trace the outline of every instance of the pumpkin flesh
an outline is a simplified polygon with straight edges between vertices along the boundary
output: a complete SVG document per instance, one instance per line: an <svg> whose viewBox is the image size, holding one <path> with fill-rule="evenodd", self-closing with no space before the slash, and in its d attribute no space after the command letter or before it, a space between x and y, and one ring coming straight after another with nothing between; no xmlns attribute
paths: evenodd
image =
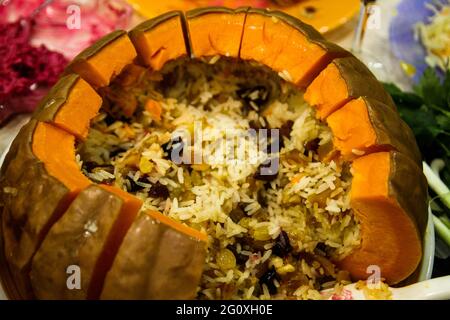
<svg viewBox="0 0 450 320"><path fill-rule="evenodd" d="M33 138L32 148L33 152L39 160L43 162L49 174L59 180L71 190L72 199L82 190L89 186L91 183L88 178L83 175L75 159L75 137L60 129L50 124L40 122L37 125Z"/></svg>
<svg viewBox="0 0 450 320"><path fill-rule="evenodd" d="M389 106L395 110L395 106L390 96L384 89L381 83L379 82L365 65L354 57L335 58L313 81L306 90L305 95L305 100L317 109L317 114L320 119L324 120L332 113L343 106L348 102L353 99L361 97L368 97L383 103Z"/></svg>
<svg viewBox="0 0 450 320"><path fill-rule="evenodd" d="M331 114L326 120L333 133L334 138L333 142L335 146L340 152L343 158L350 161L359 155L373 153L379 151L397 150L408 156L413 160L420 164L421 160L420 152L417 147L415 140L410 128L403 122L396 111L384 104L369 98L363 97L351 101L338 110Z"/></svg>
<svg viewBox="0 0 450 320"><path fill-rule="evenodd" d="M97 115L102 103L102 99L90 85L77 75L71 74L61 78L48 95L40 104L34 116L37 120L51 123L83 140L87 137L90 126L90 120Z"/></svg>
<svg viewBox="0 0 450 320"><path fill-rule="evenodd" d="M192 56L196 58L210 56L214 56L218 55L228 57L238 57L239 53L246 14L244 10L229 10L202 9L190 11L186 14L189 32L189 37L192 49Z"/></svg>
<svg viewBox="0 0 450 320"><path fill-rule="evenodd" d="M426 185L422 178L420 169L413 161L396 152L378 152L356 159L353 163L353 177L351 193L351 205L361 222L361 247L342 260L338 261L338 265L345 270L349 270L355 279L365 279L368 275L368 267L372 265L379 266L381 273L381 277L391 284L395 284L406 278L417 268L422 256L421 234L423 234L423 227L415 221L424 221L420 218L425 210L426 204L418 203L419 207L415 208L405 205L410 197L418 197L422 199L426 193ZM407 182L418 182L422 182L417 186Z"/></svg>
<svg viewBox="0 0 450 320"><path fill-rule="evenodd" d="M250 10L246 18L240 54L240 58L246 60L254 60L263 64L282 74L292 82L301 87L306 87L323 68L336 57L348 55L349 54L340 48L325 41L322 36L309 26L297 21L290 24L291 20L285 14L268 12L261 10Z"/></svg>
<svg viewBox="0 0 450 320"><path fill-rule="evenodd" d="M95 44L79 54L67 68L68 72L74 72L78 74L91 85L97 88L107 86L113 78L119 74L125 66L132 63L136 56L136 51L125 31L116 31L102 38Z"/></svg>
<svg viewBox="0 0 450 320"><path fill-rule="evenodd" d="M183 29L181 14L177 12L174 12L152 20L145 22L138 26L130 32L130 36L142 62L154 70L160 70L166 62L188 55L187 47L186 47Z"/></svg>

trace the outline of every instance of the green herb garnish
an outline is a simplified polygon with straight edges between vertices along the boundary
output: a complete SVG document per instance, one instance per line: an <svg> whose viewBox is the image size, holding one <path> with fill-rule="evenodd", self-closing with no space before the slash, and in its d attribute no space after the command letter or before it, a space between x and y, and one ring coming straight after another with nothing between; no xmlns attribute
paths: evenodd
<svg viewBox="0 0 450 320"><path fill-rule="evenodd" d="M413 92L405 92L393 84L385 84L385 86L393 98L397 106L399 112L404 121L410 126L414 133L425 162L424 165L424 172L430 188L435 194L440 201L441 206L437 206L437 212L433 206L433 211L439 215L439 217L433 216L433 221L437 232L444 241L450 246L450 220L445 212L450 210L450 194L448 186L450 185L450 71L447 71L442 81L434 69L428 68L424 73L419 83L413 87ZM434 170L427 163L436 163L436 160L444 163L438 166L441 170Z"/></svg>

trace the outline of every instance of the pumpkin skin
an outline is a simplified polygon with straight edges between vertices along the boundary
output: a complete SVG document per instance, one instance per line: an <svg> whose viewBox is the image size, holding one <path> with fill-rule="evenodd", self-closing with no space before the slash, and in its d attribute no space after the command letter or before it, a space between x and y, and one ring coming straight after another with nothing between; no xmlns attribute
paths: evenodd
<svg viewBox="0 0 450 320"><path fill-rule="evenodd" d="M77 186L67 186L56 177L50 174L44 163L32 151L33 137L38 124L37 120L32 120L22 129L14 141L4 163L0 180L3 209L2 216L4 251L12 273L16 275L22 281L17 281L18 285L17 291L21 297L27 298L31 297L27 275L32 257L52 224L59 218L68 206L76 194ZM5 193L5 187L15 188L15 193ZM90 184L86 181L81 181L84 188L84 183ZM66 144L66 149L71 147ZM64 140L70 143L70 139Z"/></svg>
<svg viewBox="0 0 450 320"><path fill-rule="evenodd" d="M103 250L108 250L106 243L115 221L120 214L123 201L118 197L97 186L93 185L82 191L61 218L53 225L33 259L31 271L31 281L35 295L38 299L87 299L92 293L91 286L98 286L98 283L92 284L97 263L101 257ZM67 277L66 268L71 265L80 266L81 288L77 290L68 290L66 283Z"/></svg>
<svg viewBox="0 0 450 320"><path fill-rule="evenodd" d="M244 25L248 8L242 8L234 10L218 7L216 8L208 8L192 10L186 13L187 22L189 33L189 38L191 49L191 58L197 58L218 55L228 57L239 57L242 36L243 36Z"/></svg>
<svg viewBox="0 0 450 320"><path fill-rule="evenodd" d="M114 263L107 276L101 299L154 299L158 300L165 299L179 300L193 299L203 271L205 252L206 236L194 230L173 221L159 213L150 211L146 214L142 214L134 223L123 242Z"/></svg>
<svg viewBox="0 0 450 320"><path fill-rule="evenodd" d="M114 187L96 186L83 176L76 164L74 150L75 141L86 139L90 121L97 113L102 101L96 91L108 85L125 68L137 63L156 71L175 59L218 55L259 62L271 68L302 89L306 89L305 98L317 111L317 118L327 121L334 134L334 147L324 159L352 161L355 173L351 194L352 208L360 219L362 228L362 244L348 256L336 261L338 265L349 271L354 279L365 279L367 264L378 264L388 283L397 283L408 277L417 267L422 255L421 240L426 223L426 183L419 167L420 155L411 132L398 116L391 98L368 69L347 51L327 41L311 27L281 12L244 8L235 10L213 8L186 12L171 12L143 23L128 33L121 31L112 33L81 53L68 67L65 75L42 102L28 125L24 127L12 145L0 173L0 195L4 257L0 261L8 266L7 285L14 298L34 298L33 290L39 298L64 299L73 298L136 299L193 298L202 270L205 240L203 235L187 230L155 213L137 215L142 203L136 198ZM88 275L79 293L67 292L61 267L51 273L50 259L56 264L79 263ZM89 216L105 222L102 235L87 242L68 241L74 252L65 249L66 239L75 239L82 231ZM359 140L345 137L350 132L364 132ZM184 254L156 254L156 248L163 248L167 253L179 250ZM65 259L57 262L56 251L65 254ZM205 28L216 20L218 25L213 28ZM398 222L403 232L395 228ZM386 250L379 251L382 242ZM365 154L353 153L355 149ZM163 264L172 266L166 270Z"/></svg>

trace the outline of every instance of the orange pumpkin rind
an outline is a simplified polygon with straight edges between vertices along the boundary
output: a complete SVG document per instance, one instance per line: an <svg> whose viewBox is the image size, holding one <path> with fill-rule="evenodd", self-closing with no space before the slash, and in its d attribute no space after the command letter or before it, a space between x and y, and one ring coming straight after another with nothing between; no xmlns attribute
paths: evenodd
<svg viewBox="0 0 450 320"><path fill-rule="evenodd" d="M46 97L42 100L34 114L34 118L43 122L49 122L74 135L80 139L86 139L90 126L90 120L96 116L102 104L102 99L91 86L78 75L74 74L68 74L60 79L52 88Z"/></svg>
<svg viewBox="0 0 450 320"><path fill-rule="evenodd" d="M178 58L190 55L190 50L185 37L185 31L184 14L180 11L173 11L142 23L128 33L138 53L140 62L154 70L158 71L168 62Z"/></svg>
<svg viewBox="0 0 450 320"><path fill-rule="evenodd" d="M132 63L136 57L136 51L128 36L126 31L119 30L111 33L103 37L94 44L80 53L66 68L66 73L77 73L92 86L96 88L107 86L127 65Z"/></svg>

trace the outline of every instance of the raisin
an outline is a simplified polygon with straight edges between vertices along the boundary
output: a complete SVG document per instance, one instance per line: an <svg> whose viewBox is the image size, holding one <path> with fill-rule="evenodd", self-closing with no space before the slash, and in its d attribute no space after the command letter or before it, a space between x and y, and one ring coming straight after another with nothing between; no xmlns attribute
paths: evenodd
<svg viewBox="0 0 450 320"><path fill-rule="evenodd" d="M321 139L317 138L310 141L309 141L305 144L305 148L306 154L308 151L317 152L317 151L319 147L320 140Z"/></svg>
<svg viewBox="0 0 450 320"><path fill-rule="evenodd" d="M327 275L320 277L317 279L317 282L321 285L328 282L334 281L336 280L333 276Z"/></svg>
<svg viewBox="0 0 450 320"><path fill-rule="evenodd" d="M264 263L260 264L259 264L255 267L256 271L255 276L260 279L261 278L268 272L269 268L269 262L267 259Z"/></svg>
<svg viewBox="0 0 450 320"><path fill-rule="evenodd" d="M167 186L164 185L159 182L156 182L156 183L152 185L148 193L149 196L153 198L159 198L166 199L170 197L170 194L168 189Z"/></svg>
<svg viewBox="0 0 450 320"><path fill-rule="evenodd" d="M285 231L281 231L279 236L276 238L275 243L272 249L274 254L282 258L286 256L292 251L292 247L289 241L289 239L288 235Z"/></svg>
<svg viewBox="0 0 450 320"><path fill-rule="evenodd" d="M259 204L260 204L262 208L267 208L268 205L267 200L264 194L264 189L259 189L257 193L257 200Z"/></svg>
<svg viewBox="0 0 450 320"><path fill-rule="evenodd" d="M115 157L121 153L123 153L127 151L126 149L120 147L116 147L118 148L114 148L111 152L110 150L110 158L114 158Z"/></svg>
<svg viewBox="0 0 450 320"><path fill-rule="evenodd" d="M279 277L274 267L272 266L267 272L263 274L263 275L259 280L259 284L261 285L265 284L266 285L268 289L270 294L276 294L277 290L277 288L274 283L275 279L279 281Z"/></svg>
<svg viewBox="0 0 450 320"><path fill-rule="evenodd" d="M267 104L269 97L269 90L264 86L259 85L254 87L242 87L236 91L238 97L242 100L244 108L244 115L248 114L248 111L256 109L255 111L260 111L261 107ZM256 96L254 96L254 92L257 92Z"/></svg>
<svg viewBox="0 0 450 320"><path fill-rule="evenodd" d="M173 138L173 139L166 143L161 146L167 157L166 159L169 159L173 161L172 156L177 156L181 157L182 155L185 144L180 136L176 137Z"/></svg>
<svg viewBox="0 0 450 320"><path fill-rule="evenodd" d="M231 251L234 255L236 259L236 263L239 265L244 265L247 261L249 256L238 253L237 252L236 247L232 245L228 245L226 248Z"/></svg>
<svg viewBox="0 0 450 320"><path fill-rule="evenodd" d="M317 249L323 252L324 253L328 252L327 251L328 246L324 243L323 242L319 242L316 246L316 250Z"/></svg>
<svg viewBox="0 0 450 320"><path fill-rule="evenodd" d="M239 206L238 206L232 210L229 214L229 216L234 223L238 223L244 216L245 218L245 211Z"/></svg>
<svg viewBox="0 0 450 320"><path fill-rule="evenodd" d="M281 137L284 137L289 138L291 133L294 122L291 120L289 120L281 126L279 133Z"/></svg>
<svg viewBox="0 0 450 320"><path fill-rule="evenodd" d="M297 255L297 259L300 260L305 260L306 263L310 265L311 264L315 261L315 258L313 254L306 252L301 252Z"/></svg>
<svg viewBox="0 0 450 320"><path fill-rule="evenodd" d="M103 121L104 121L107 126L109 126L116 122L118 120L112 116L108 113L107 114Z"/></svg>
<svg viewBox="0 0 450 320"><path fill-rule="evenodd" d="M260 123L254 120L250 120L252 121L249 121L249 125L250 129L258 130L262 128L261 127Z"/></svg>
<svg viewBox="0 0 450 320"><path fill-rule="evenodd" d="M274 159L269 159L260 165L254 175L253 174L254 179L268 182L272 181L276 179L278 175L278 163L276 163L276 165L272 167L272 161L277 161Z"/></svg>
<svg viewBox="0 0 450 320"><path fill-rule="evenodd" d="M128 189L129 192L134 193L135 193L144 189L144 187L137 184L132 178L128 177L127 178L128 182L129 180L130 185ZM145 181L139 180L139 182L147 183L149 182Z"/></svg>
<svg viewBox="0 0 450 320"><path fill-rule="evenodd" d="M88 172L92 172L92 170L100 166L99 164L93 161L87 161L83 162L83 169L84 169Z"/></svg>

